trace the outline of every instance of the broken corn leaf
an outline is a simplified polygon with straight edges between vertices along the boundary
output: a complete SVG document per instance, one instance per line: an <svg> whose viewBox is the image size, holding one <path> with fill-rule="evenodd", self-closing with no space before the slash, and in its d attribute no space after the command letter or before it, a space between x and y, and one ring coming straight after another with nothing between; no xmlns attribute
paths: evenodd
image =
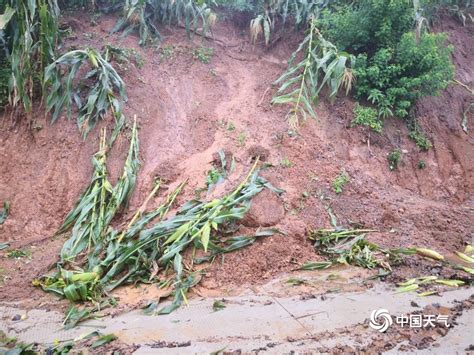
<svg viewBox="0 0 474 355"><path fill-rule="evenodd" d="M94 348L96 348L106 344L117 339L117 338L118 337L113 334L110 334L99 337L99 339L94 342L91 347Z"/></svg>
<svg viewBox="0 0 474 355"><path fill-rule="evenodd" d="M466 272L472 275L474 275L474 268L470 268L461 266L461 269Z"/></svg>
<svg viewBox="0 0 474 355"><path fill-rule="evenodd" d="M307 262L300 267L300 270L321 270L326 269L332 266L334 264L331 262Z"/></svg>
<svg viewBox="0 0 474 355"><path fill-rule="evenodd" d="M473 246L468 244L465 248L464 253L465 254L470 256L474 255L474 248Z"/></svg>
<svg viewBox="0 0 474 355"><path fill-rule="evenodd" d="M418 278L414 278L410 279L404 282L397 284L402 287L403 287L411 285L416 283L417 279Z"/></svg>
<svg viewBox="0 0 474 355"><path fill-rule="evenodd" d="M425 291L427 292L418 293L418 296L421 297L431 296L432 295L437 294L437 291Z"/></svg>
<svg viewBox="0 0 474 355"><path fill-rule="evenodd" d="M414 291L414 290L418 289L419 285L417 284L410 284L410 285L403 287L398 288L395 293L397 294L402 293Z"/></svg>
<svg viewBox="0 0 474 355"><path fill-rule="evenodd" d="M462 260L468 263L470 263L474 264L474 258L470 257L467 255L463 253L459 252L456 251L455 254Z"/></svg>
<svg viewBox="0 0 474 355"><path fill-rule="evenodd" d="M433 250L425 248L417 248L416 251L419 255L430 258L436 260L440 261L444 260L444 256L437 252Z"/></svg>
<svg viewBox="0 0 474 355"><path fill-rule="evenodd" d="M210 238L211 226L210 222L206 222L202 228L201 233L201 241L203 245L205 253L207 250Z"/></svg>
<svg viewBox="0 0 474 355"><path fill-rule="evenodd" d="M441 284L452 287L457 287L465 284L465 282L460 280L436 280L435 282L439 284Z"/></svg>
<svg viewBox="0 0 474 355"><path fill-rule="evenodd" d="M420 284L425 284L433 282L431 281L436 281L438 279L437 276L426 276L428 277L423 277L419 278Z"/></svg>

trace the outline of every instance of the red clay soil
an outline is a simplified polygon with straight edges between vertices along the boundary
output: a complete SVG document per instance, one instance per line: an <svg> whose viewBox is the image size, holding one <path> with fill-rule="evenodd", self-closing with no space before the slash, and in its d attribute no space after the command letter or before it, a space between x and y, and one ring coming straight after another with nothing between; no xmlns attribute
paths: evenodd
<svg viewBox="0 0 474 355"><path fill-rule="evenodd" d="M468 135L461 128L462 113L473 98L465 88L453 84L439 96L421 100L416 111L421 123L433 143L433 149L422 153L408 137L405 123L396 118L387 120L383 134L378 135L359 128L351 128L353 101L342 96L332 104L323 100L316 108L318 119L308 121L300 127L297 135L289 134L285 116L288 108L269 105L275 89L272 84L286 68L286 61L298 43L298 35L289 34L269 50L251 46L245 32L224 21L214 30L216 41L204 41L205 46L215 48L209 64L200 63L192 54L202 44L199 36L187 41L184 29L161 28L165 38L161 51L154 47L140 48L135 36L108 35L117 18L104 16L97 26L72 18L64 18L74 29L73 36L66 41L66 47L90 46L100 48L107 43L135 50L145 61L142 69L133 62L121 65L119 71L127 85L128 102L124 111L129 119L137 114L142 164L138 185L131 202L130 211L138 207L151 190L153 180L158 177L166 180L170 188L189 177L189 182L179 203L193 197L196 189L205 187L205 174L211 169L214 154L222 148L236 157L236 170L211 194L218 195L236 185L250 167L254 156L259 154L271 166L262 174L276 186L286 191L281 198L265 196L256 198L245 230L250 231L255 224L274 225L288 234L264 239L249 247L228 255L208 268L201 287L215 290L262 283L278 273L294 269L296 264L319 259L305 236L306 229L331 226L326 207L331 206L341 226L360 225L379 230L368 239L389 247L425 246L445 253L459 250L474 237L474 157L473 144L474 120L470 113ZM52 236L88 182L92 173L91 158L98 146L99 125L83 142L73 120L62 118L52 126L41 112L33 118L30 129L23 121L14 124L7 113L0 121L0 201L9 200L11 204L10 216L0 228L0 242L10 241L11 248L30 250L31 258L7 259L5 251L0 252L0 301L28 301L24 306L54 304L55 298L32 286L31 280L46 273L55 262L64 238ZM460 26L455 20L445 19L440 25L455 46L454 55L458 79L469 86L473 85L472 62L474 46L472 28ZM110 151L108 164L113 179L119 174L127 147L126 131ZM339 196L334 193L330 185L342 168L350 175L350 181ZM389 171L386 155L395 148L402 149L402 163L396 171ZM406 265L407 273L419 274L418 263ZM421 159L427 164L425 170L416 168ZM163 191L149 206L156 204L167 192ZM126 221L126 215L116 222Z"/></svg>

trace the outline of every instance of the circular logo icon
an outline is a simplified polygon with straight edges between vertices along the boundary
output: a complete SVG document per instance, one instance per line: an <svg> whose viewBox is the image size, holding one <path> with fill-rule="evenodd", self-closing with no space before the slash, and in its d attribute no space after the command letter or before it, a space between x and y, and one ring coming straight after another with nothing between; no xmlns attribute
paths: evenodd
<svg viewBox="0 0 474 355"><path fill-rule="evenodd" d="M392 325L393 321L391 316L390 315L388 310L384 309L379 309L377 310L373 310L371 314L370 321L369 326L370 324L370 327L382 333L384 332Z"/></svg>

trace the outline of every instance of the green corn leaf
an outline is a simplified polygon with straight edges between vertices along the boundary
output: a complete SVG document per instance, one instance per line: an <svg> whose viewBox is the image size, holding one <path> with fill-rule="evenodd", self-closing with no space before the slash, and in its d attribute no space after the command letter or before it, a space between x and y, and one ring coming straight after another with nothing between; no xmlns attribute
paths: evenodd
<svg viewBox="0 0 474 355"><path fill-rule="evenodd" d="M95 349L111 342L117 339L117 336L113 334L106 334L108 335L103 335L98 338L93 344L92 342L91 348Z"/></svg>
<svg viewBox="0 0 474 355"><path fill-rule="evenodd" d="M395 293L399 294L400 293L404 293L414 291L419 288L419 285L417 284L410 284L410 285L398 288L397 289Z"/></svg>
<svg viewBox="0 0 474 355"><path fill-rule="evenodd" d="M328 268L334 265L333 262L308 262L304 264L298 269L303 270L323 270Z"/></svg>
<svg viewBox="0 0 474 355"><path fill-rule="evenodd" d="M434 281L436 282L436 283L452 287L458 287L465 284L465 282L461 280L447 280L439 279Z"/></svg>

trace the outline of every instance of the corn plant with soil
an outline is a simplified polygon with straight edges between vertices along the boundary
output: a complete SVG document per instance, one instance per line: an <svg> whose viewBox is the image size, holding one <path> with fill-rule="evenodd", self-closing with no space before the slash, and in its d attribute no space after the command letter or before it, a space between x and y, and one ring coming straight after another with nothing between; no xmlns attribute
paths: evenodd
<svg viewBox="0 0 474 355"><path fill-rule="evenodd" d="M231 192L221 198L208 201L191 200L183 204L173 216L168 214L184 186L185 182L172 191L161 205L149 212L144 213L144 206L139 209L128 224L120 229L113 228L110 223L120 210L126 206L134 187L139 166L137 128L134 124L129 151L122 176L114 187L107 178L106 163L106 137L102 135L99 150L93 157L94 173L91 182L56 234L68 233L69 237L62 249L56 272L33 282L47 291L55 293L72 301L91 301L101 304L110 292L121 285L135 283L156 283L162 287L170 287L173 291L174 299L171 305L158 309L156 303L148 309L159 314L169 313L186 301L186 291L200 281L201 275L191 265L211 261L217 256L252 244L257 238L279 233L277 229L259 230L253 235L233 235L238 228L237 221L243 217L250 207L251 199L265 188L282 193L257 174L257 160L245 179ZM192 256L187 263L182 258L188 249L192 250ZM82 312L75 308L71 312L76 315ZM158 189L157 185L145 204Z"/></svg>

